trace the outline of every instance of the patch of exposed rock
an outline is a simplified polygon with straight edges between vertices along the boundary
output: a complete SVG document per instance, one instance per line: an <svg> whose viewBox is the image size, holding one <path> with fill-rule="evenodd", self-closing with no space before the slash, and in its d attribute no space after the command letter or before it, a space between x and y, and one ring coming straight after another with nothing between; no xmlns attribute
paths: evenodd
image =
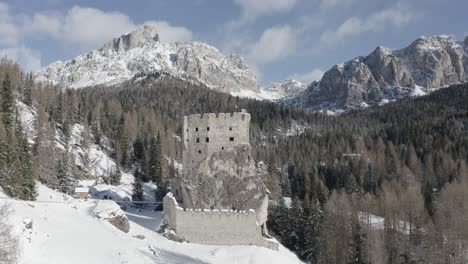
<svg viewBox="0 0 468 264"><path fill-rule="evenodd" d="M98 218L107 221L118 229L126 233L128 233L130 229L130 225L127 217L123 211L120 208L118 204L111 200L102 200L97 202L95 206L91 210L92 214Z"/></svg>

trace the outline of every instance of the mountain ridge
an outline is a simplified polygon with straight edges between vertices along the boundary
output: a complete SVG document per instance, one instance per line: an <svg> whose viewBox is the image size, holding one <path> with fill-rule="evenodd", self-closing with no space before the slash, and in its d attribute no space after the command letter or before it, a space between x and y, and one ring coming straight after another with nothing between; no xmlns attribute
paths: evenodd
<svg viewBox="0 0 468 264"><path fill-rule="evenodd" d="M344 63L334 65L330 70L326 71L321 80L310 83L307 89L292 98L286 98L283 102L287 104L312 110L329 110L337 112L359 109L366 106L380 104L399 99L403 97L426 94L434 90L450 85L468 81L468 36L463 42L457 41L452 36L442 35L427 37L420 37L404 48L393 50L379 46L366 56L359 56Z"/></svg>

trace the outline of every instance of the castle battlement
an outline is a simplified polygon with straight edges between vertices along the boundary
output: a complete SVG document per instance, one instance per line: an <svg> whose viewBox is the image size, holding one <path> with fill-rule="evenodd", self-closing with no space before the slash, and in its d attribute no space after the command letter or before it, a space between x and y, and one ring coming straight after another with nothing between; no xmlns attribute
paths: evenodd
<svg viewBox="0 0 468 264"><path fill-rule="evenodd" d="M249 127L251 116L244 109L240 112L228 113L213 113L195 114L184 117L183 132L184 151L183 152L183 166L187 171L200 162L206 159L216 152L228 150L240 145L249 145Z"/></svg>
<svg viewBox="0 0 468 264"><path fill-rule="evenodd" d="M274 250L278 250L278 243L272 240L265 239L262 235L261 227L258 222L255 210L236 212L229 210L220 210L182 209L178 204L172 193L169 192L163 200L164 212L163 216L165 221L178 236L190 242L215 245L254 245L266 247Z"/></svg>

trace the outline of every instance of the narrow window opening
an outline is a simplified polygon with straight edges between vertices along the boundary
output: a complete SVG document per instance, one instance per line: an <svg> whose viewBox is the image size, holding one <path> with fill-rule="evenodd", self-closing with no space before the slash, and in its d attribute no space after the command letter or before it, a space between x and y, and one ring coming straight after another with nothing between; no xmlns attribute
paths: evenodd
<svg viewBox="0 0 468 264"><path fill-rule="evenodd" d="M207 136L206 138L206 142L209 142L209 138Z"/></svg>
<svg viewBox="0 0 468 264"><path fill-rule="evenodd" d="M198 153L201 154L201 150L198 150Z"/></svg>
<svg viewBox="0 0 468 264"><path fill-rule="evenodd" d="M210 131L210 127L207 127L207 131Z"/></svg>
<svg viewBox="0 0 468 264"><path fill-rule="evenodd" d="M200 138L197 138L196 141L198 144L200 142Z"/></svg>
<svg viewBox="0 0 468 264"><path fill-rule="evenodd" d="M234 141L234 137L230 137L229 139L232 143Z"/></svg>
<svg viewBox="0 0 468 264"><path fill-rule="evenodd" d="M232 127L230 125L229 130L232 131Z"/></svg>
<svg viewBox="0 0 468 264"><path fill-rule="evenodd" d="M198 131L198 127L197 128L196 126L195 131Z"/></svg>
<svg viewBox="0 0 468 264"><path fill-rule="evenodd" d="M224 150L224 146L223 145L221 149Z"/></svg>
<svg viewBox="0 0 468 264"><path fill-rule="evenodd" d="M186 133L187 132L190 130L186 129Z"/></svg>

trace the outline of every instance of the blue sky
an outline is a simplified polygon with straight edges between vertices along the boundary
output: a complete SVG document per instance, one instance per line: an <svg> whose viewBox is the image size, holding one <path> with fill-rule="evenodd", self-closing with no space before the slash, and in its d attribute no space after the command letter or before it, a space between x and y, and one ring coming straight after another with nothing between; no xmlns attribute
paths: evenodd
<svg viewBox="0 0 468 264"><path fill-rule="evenodd" d="M58 0L18 0L0 1L0 55L6 55L18 61L28 70L35 70L57 60L67 60L88 50L98 48L112 38L128 32L140 25L150 22L158 25L162 41L204 41L226 53L240 53L256 72L260 83L293 78L306 82L319 78L321 74L335 64L369 52L380 45L392 48L404 47L421 35L447 34L461 40L468 35L468 0L401 0L395 1L373 0L198 0L191 1L175 0L170 1L150 0L84 0L80 1Z"/></svg>

